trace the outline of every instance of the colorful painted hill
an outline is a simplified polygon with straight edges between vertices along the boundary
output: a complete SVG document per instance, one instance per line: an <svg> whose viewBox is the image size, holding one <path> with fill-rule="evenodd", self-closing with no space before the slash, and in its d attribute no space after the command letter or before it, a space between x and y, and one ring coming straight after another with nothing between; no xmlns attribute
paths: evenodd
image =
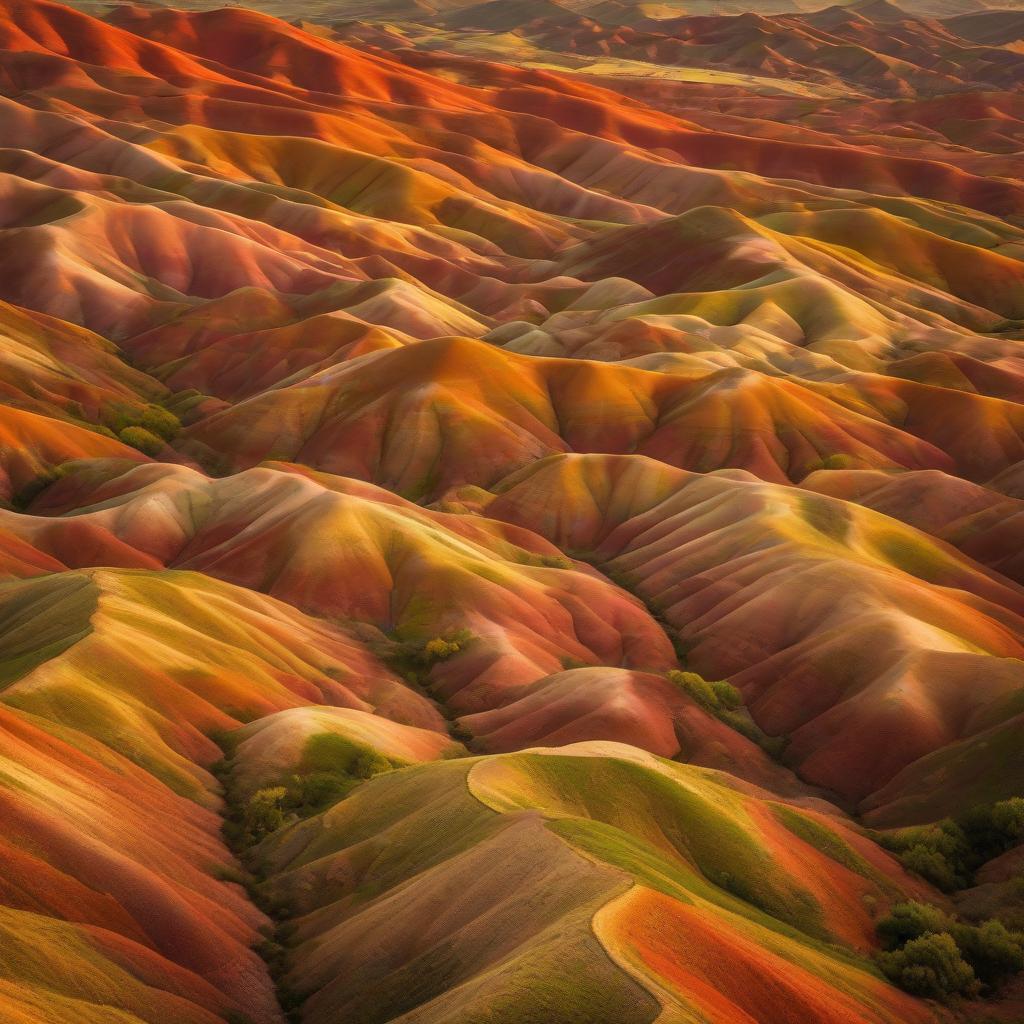
<svg viewBox="0 0 1024 1024"><path fill-rule="evenodd" d="M219 8L0 0L0 1021L21 1024L1006 1024L1024 1019L1024 32L1020 10L935 0L898 7L876 0L818 10L808 3L380 0Z"/></svg>

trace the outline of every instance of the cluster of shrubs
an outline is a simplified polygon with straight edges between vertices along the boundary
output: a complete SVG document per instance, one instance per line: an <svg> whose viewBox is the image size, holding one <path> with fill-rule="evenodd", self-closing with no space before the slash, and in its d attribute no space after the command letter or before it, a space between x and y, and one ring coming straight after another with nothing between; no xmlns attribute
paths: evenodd
<svg viewBox="0 0 1024 1024"><path fill-rule="evenodd" d="M731 684L726 681L708 681L695 672L682 670L673 670L668 673L668 680L685 692L707 710L717 714L737 710L743 705L741 693Z"/></svg>
<svg viewBox="0 0 1024 1024"><path fill-rule="evenodd" d="M946 819L931 825L906 829L879 836L880 843L897 854L902 864L944 891L953 891L971 886L974 873L982 864L1006 851L1024 839L1024 798L1014 798L996 803L977 806L954 818Z"/></svg>
<svg viewBox="0 0 1024 1024"><path fill-rule="evenodd" d="M170 411L160 406L151 404L144 407L133 407L119 404L108 410L105 418L108 428L124 443L150 456L155 455L180 432L181 426L180 420Z"/></svg>
<svg viewBox="0 0 1024 1024"><path fill-rule="evenodd" d="M243 798L233 786L230 766L235 744L231 733L215 736L227 756L214 769L225 785L230 809L223 826L224 836L254 874L226 872L220 876L246 886L252 899L271 917L278 917L286 908L262 891L258 883L262 876L262 867L253 855L253 847L289 823L319 812L342 798L363 781L400 766L372 748L333 733L321 733L310 738L304 747L297 772L281 780L279 784L261 788ZM264 929L264 940L253 947L265 961L275 984L279 1004L286 1020L293 1024L301 1022L303 998L288 985L286 978L288 965L286 944L290 938L291 925L286 923ZM253 1024L243 1013L226 1015L226 1024Z"/></svg>
<svg viewBox="0 0 1024 1024"><path fill-rule="evenodd" d="M229 838L248 847L258 843L289 822L315 814L346 796L359 783L396 767L390 760L371 748L360 746L336 734L324 733L311 738L304 750L299 772L289 776L277 785L257 790L235 807L226 827L230 832Z"/></svg>
<svg viewBox="0 0 1024 1024"><path fill-rule="evenodd" d="M1024 934L1009 931L999 920L989 920L977 925L967 924L950 917L937 907L917 902L895 905L890 916L880 921L876 928L885 950L878 957L879 967L890 981L916 996L942 1000L957 996L972 998L991 990L1024 968Z"/></svg>
<svg viewBox="0 0 1024 1024"><path fill-rule="evenodd" d="M704 709L732 728L760 746L773 756L780 755L785 742L783 737L768 737L753 721L743 705L743 699L739 690L727 681L708 681L695 672L684 670L671 670L667 676L668 680L689 696Z"/></svg>
<svg viewBox="0 0 1024 1024"><path fill-rule="evenodd" d="M450 658L464 650L474 639L469 630L461 629L456 631L434 637L424 642L411 640L390 642L386 649L380 651L382 659L412 684L419 684L434 665Z"/></svg>

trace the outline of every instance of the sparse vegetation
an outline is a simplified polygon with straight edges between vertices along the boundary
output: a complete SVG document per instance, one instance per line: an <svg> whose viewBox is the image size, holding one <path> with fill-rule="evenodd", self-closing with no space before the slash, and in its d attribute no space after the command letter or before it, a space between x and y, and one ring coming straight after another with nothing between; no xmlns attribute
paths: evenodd
<svg viewBox="0 0 1024 1024"><path fill-rule="evenodd" d="M362 782L398 766L378 751L334 733L325 733L313 735L306 743L296 771L283 777L274 785L261 787L247 796L240 793L232 772L232 761L237 743L237 733L222 733L214 737L227 756L213 770L224 786L228 810L222 827L225 838L240 860L253 871L251 875L220 865L214 869L217 877L244 885L252 899L271 917L277 919L288 910L265 898L260 889L262 867L253 849L283 827L323 810L345 797ZM264 930L265 939L253 947L267 964L276 987L278 1001L288 1022L299 1022L303 999L283 981L288 968L285 938L290 927L285 923Z"/></svg>
<svg viewBox="0 0 1024 1024"><path fill-rule="evenodd" d="M449 733L452 738L467 747L473 740L473 734L467 727L460 722L454 721L450 724Z"/></svg>
<svg viewBox="0 0 1024 1024"><path fill-rule="evenodd" d="M389 640L376 651L383 661L412 685L421 685L433 666L458 654L467 648L473 641L473 636L466 628L435 636L425 641L413 639L407 640Z"/></svg>
<svg viewBox="0 0 1024 1024"><path fill-rule="evenodd" d="M421 653L421 660L426 664L433 664L439 661L444 660L459 652L461 648L458 642L440 637L435 637L427 642L424 646Z"/></svg>
<svg viewBox="0 0 1024 1024"><path fill-rule="evenodd" d="M174 439L181 430L181 423L177 416L168 410L158 405L149 405L142 414L141 419L138 425L168 442Z"/></svg>
<svg viewBox="0 0 1024 1024"><path fill-rule="evenodd" d="M742 695L738 689L726 681L708 681L695 672L684 670L672 670L667 675L668 680L707 711L732 728L760 746L774 758L781 754L786 740L781 737L769 737L758 727L744 707Z"/></svg>
<svg viewBox="0 0 1024 1024"><path fill-rule="evenodd" d="M20 511L26 509L37 496L50 485L60 479L66 471L63 465L46 469L38 474L26 483L12 496L11 505L14 509Z"/></svg>

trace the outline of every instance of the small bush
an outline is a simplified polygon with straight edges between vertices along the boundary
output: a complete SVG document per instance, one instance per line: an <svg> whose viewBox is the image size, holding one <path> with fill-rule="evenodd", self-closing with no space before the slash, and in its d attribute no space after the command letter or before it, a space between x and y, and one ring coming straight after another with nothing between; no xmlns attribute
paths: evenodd
<svg viewBox="0 0 1024 1024"><path fill-rule="evenodd" d="M376 775L392 770L392 763L377 751L368 749L359 753L351 764L350 770L351 774L360 779L370 779Z"/></svg>
<svg viewBox="0 0 1024 1024"><path fill-rule="evenodd" d="M759 745L771 756L779 757L785 744L785 738L767 736L752 719L744 708L742 695L738 689L726 681L708 681L695 672L683 670L671 670L667 676L668 680L703 708L724 723L751 741Z"/></svg>
<svg viewBox="0 0 1024 1024"><path fill-rule="evenodd" d="M916 844L902 853L900 860L904 867L920 876L943 891L950 892L961 886L963 880L952 864L940 850L921 844Z"/></svg>
<svg viewBox="0 0 1024 1024"><path fill-rule="evenodd" d="M999 920L988 920L978 926L957 923L953 925L950 931L965 960L971 965L978 978L987 985L993 987L1024 969L1024 936L1010 932Z"/></svg>
<svg viewBox="0 0 1024 1024"><path fill-rule="evenodd" d="M165 443L162 439L145 428L140 426L130 426L121 430L118 436L123 443L149 456L156 456L163 448Z"/></svg>
<svg viewBox="0 0 1024 1024"><path fill-rule="evenodd" d="M438 663L446 660L463 651L475 638L466 628L455 631L436 636L426 641L412 639L402 640L391 639L377 646L377 653L389 666L413 685L425 684L425 675Z"/></svg>
<svg viewBox="0 0 1024 1024"><path fill-rule="evenodd" d="M736 687L726 681L714 681L709 684L713 691L719 706L727 710L737 710L743 703L742 696Z"/></svg>
<svg viewBox="0 0 1024 1024"><path fill-rule="evenodd" d="M1005 852L1024 837L1024 798L1013 798L995 804L976 806L957 818L956 822L963 832L972 860L976 866Z"/></svg>
<svg viewBox="0 0 1024 1024"><path fill-rule="evenodd" d="M245 872L234 866L221 864L216 864L211 870L212 876L219 881L230 883L245 887L250 884L250 878Z"/></svg>
<svg viewBox="0 0 1024 1024"><path fill-rule="evenodd" d="M906 991L919 997L945 1000L955 995L972 996L977 994L979 985L973 969L962 957L954 939L948 933L929 933L909 941L901 949L880 954L878 959L879 967L888 979Z"/></svg>
<svg viewBox="0 0 1024 1024"><path fill-rule="evenodd" d="M1024 798L1016 797L994 804L992 811L992 817L993 823L1001 834L1003 842L1008 842L1024 838Z"/></svg>
<svg viewBox="0 0 1024 1024"><path fill-rule="evenodd" d="M542 567L552 568L566 570L573 569L573 562L564 556L547 554L540 556L539 562Z"/></svg>
<svg viewBox="0 0 1024 1024"><path fill-rule="evenodd" d="M461 648L457 642L447 640L442 637L435 637L425 644L421 653L421 660L429 664L446 659L459 652Z"/></svg>
<svg viewBox="0 0 1024 1024"><path fill-rule="evenodd" d="M560 660L561 666L563 670L572 670L587 667L587 663L579 659L567 655L561 657Z"/></svg>
<svg viewBox="0 0 1024 1024"><path fill-rule="evenodd" d="M294 776L288 790L287 805L302 816L307 816L322 810L346 796L357 785L355 780L333 772L318 771Z"/></svg>
<svg viewBox="0 0 1024 1024"><path fill-rule="evenodd" d="M668 673L667 679L707 710L719 710L719 701L712 684L695 672L679 670L673 670Z"/></svg>
<svg viewBox="0 0 1024 1024"><path fill-rule="evenodd" d="M60 471L55 468L50 468L41 472L24 484L11 498L11 506L16 510L25 510L37 496L51 484L60 478Z"/></svg>
<svg viewBox="0 0 1024 1024"><path fill-rule="evenodd" d="M169 442L180 432L181 423L177 415L162 406L154 404L143 406L135 406L124 403L114 403L105 409L103 416L107 427L118 435L125 429L131 427L141 427Z"/></svg>
<svg viewBox="0 0 1024 1024"><path fill-rule="evenodd" d="M161 406L150 405L144 411L137 425L147 430L168 442L174 439L181 430L181 423L177 416Z"/></svg>
<svg viewBox="0 0 1024 1024"><path fill-rule="evenodd" d="M889 916L878 922L876 929L884 947L889 950L898 948L907 942L926 934L946 931L949 926L949 919L940 909L931 905L914 901L895 905Z"/></svg>
<svg viewBox="0 0 1024 1024"><path fill-rule="evenodd" d="M285 819L283 805L288 791L283 785L258 790L251 795L243 807L243 825L246 840L251 844L257 843L283 825Z"/></svg>

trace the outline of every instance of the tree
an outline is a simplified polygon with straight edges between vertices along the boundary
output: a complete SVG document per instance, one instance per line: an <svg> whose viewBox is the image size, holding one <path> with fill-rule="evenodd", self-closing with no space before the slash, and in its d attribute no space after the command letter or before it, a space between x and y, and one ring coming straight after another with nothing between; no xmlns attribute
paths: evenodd
<svg viewBox="0 0 1024 1024"><path fill-rule="evenodd" d="M288 792L284 786L277 786L258 790L250 796L244 807L244 823L247 840L251 843L257 843L284 824L283 802Z"/></svg>
<svg viewBox="0 0 1024 1024"><path fill-rule="evenodd" d="M901 854L900 860L907 869L916 873L943 891L951 891L959 887L961 879L954 867L940 850L919 843L912 846Z"/></svg>
<svg viewBox="0 0 1024 1024"><path fill-rule="evenodd" d="M1024 969L1024 936L1010 932L1000 921L991 919L978 926L954 924L951 929L951 933L964 958L972 967L978 978L987 985L994 986Z"/></svg>
<svg viewBox="0 0 1024 1024"><path fill-rule="evenodd" d="M947 933L930 933L908 941L902 949L880 954L878 960L881 970L891 981L911 994L926 998L945 1000L955 995L972 996L978 994L979 984L973 969L962 957L953 937Z"/></svg>

